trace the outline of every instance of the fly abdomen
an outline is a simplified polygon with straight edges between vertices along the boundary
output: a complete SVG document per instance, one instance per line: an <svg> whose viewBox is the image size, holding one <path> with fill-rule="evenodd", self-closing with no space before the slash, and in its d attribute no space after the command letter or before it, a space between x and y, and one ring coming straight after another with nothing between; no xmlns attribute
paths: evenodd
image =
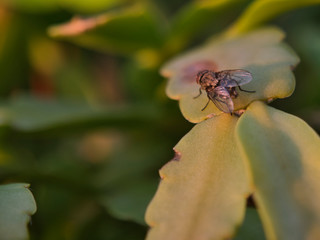
<svg viewBox="0 0 320 240"><path fill-rule="evenodd" d="M229 93L232 98L237 98L238 96L238 92L237 92L235 87L230 87L232 88L227 88L227 89Z"/></svg>

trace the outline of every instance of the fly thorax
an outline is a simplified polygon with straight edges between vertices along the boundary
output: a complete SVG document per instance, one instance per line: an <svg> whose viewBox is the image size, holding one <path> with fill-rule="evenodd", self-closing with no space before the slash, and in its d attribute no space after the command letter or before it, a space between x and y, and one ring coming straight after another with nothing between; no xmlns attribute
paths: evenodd
<svg viewBox="0 0 320 240"><path fill-rule="evenodd" d="M211 77L206 77L202 79L201 84L202 85L206 87L212 86L213 87L217 86L218 82L218 80L217 79L210 76Z"/></svg>

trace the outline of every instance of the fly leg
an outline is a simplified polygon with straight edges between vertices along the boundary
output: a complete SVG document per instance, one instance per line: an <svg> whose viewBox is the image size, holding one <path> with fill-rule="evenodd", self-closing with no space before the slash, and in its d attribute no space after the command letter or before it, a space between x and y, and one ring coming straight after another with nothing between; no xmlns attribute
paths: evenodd
<svg viewBox="0 0 320 240"><path fill-rule="evenodd" d="M199 91L199 95L198 95L192 98L194 99L198 98L202 93L201 88L200 86Z"/></svg>
<svg viewBox="0 0 320 240"><path fill-rule="evenodd" d="M201 87L199 89L199 94L196 96L192 98L196 99L197 98L202 94ZM210 101L210 99L208 99L208 101L204 107L204 108L201 109L201 111L205 110L205 109L208 105Z"/></svg>
<svg viewBox="0 0 320 240"><path fill-rule="evenodd" d="M257 91L251 91L242 89L238 84L238 86L239 90L245 92L251 93L255 93Z"/></svg>
<svg viewBox="0 0 320 240"><path fill-rule="evenodd" d="M208 102L206 104L203 109L200 110L202 111L206 110L205 109L208 105L210 101L210 99L208 99Z"/></svg>
<svg viewBox="0 0 320 240"><path fill-rule="evenodd" d="M245 90L241 88L237 81L233 80L232 81L236 83L238 88L239 88L240 91L251 93L255 93L257 91L253 91Z"/></svg>

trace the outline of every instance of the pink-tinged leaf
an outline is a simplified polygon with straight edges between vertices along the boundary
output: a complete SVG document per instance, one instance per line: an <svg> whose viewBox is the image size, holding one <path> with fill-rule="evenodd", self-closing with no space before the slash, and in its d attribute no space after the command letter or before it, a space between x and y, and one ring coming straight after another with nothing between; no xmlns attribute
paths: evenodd
<svg viewBox="0 0 320 240"><path fill-rule="evenodd" d="M172 99L179 100L179 104L181 111L185 118L191 122L198 123L214 115L223 113L211 102L205 110L201 111L208 99L205 93L195 99L193 98L198 95L200 86L196 83L196 76L199 71L204 70L220 71L225 70L242 69L250 72L253 79L247 84L240 86L246 90L256 91L253 93L249 93L238 90L239 96L234 101L235 110L244 109L251 102L255 100L265 100L289 97L292 93L295 86L295 80L291 70L300 60L288 46L281 42L284 37L284 33L278 29L274 28L265 28L243 35L234 38L218 37L209 42L204 46L177 57L166 64L161 71L162 75L169 78L166 91L167 95Z"/></svg>

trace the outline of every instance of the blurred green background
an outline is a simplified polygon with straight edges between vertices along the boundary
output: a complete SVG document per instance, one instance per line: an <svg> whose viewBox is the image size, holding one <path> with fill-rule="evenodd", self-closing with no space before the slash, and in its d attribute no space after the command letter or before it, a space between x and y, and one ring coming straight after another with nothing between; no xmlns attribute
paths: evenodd
<svg viewBox="0 0 320 240"><path fill-rule="evenodd" d="M158 169L173 157L172 147L194 126L182 118L176 101L169 100L164 93L166 81L159 74L159 69L164 62L182 51L202 43L205 39L226 29L252 1L242 0L216 7L212 1L106 0L77 1L73 0L0 0L0 183L29 182L36 201L38 209L29 228L31 239L143 239L147 230L143 219L145 208L155 192L159 182ZM287 41L300 57L302 61L295 70L297 81L296 90L291 98L275 101L272 105L282 110L296 115L305 120L319 133L320 123L320 6L313 6L285 13L270 23L279 26L287 33ZM78 15L89 19L97 15L108 19L102 26L86 32L80 30L71 36L62 35L55 26L72 20L76 23Z"/></svg>

